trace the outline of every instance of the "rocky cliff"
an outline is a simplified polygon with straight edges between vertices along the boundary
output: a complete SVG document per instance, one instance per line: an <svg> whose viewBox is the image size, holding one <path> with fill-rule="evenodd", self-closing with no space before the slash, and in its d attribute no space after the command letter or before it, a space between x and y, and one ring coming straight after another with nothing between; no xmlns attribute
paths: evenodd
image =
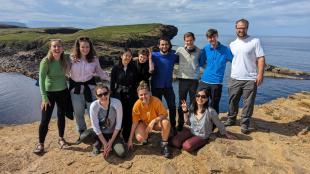
<svg viewBox="0 0 310 174"><path fill-rule="evenodd" d="M109 67L118 62L120 50L125 47L132 48L135 56L139 48L156 46L159 38L163 36L171 39L177 35L178 29L175 27L170 25L156 24L139 24L137 25L112 26L89 29L84 30L72 28L62 28L22 29L17 29L13 28L9 29L0 29L0 72L19 72L25 75L36 79L38 76L39 61L47 54L47 44L51 38L63 38L65 50L69 53L73 46L75 39L81 36L86 36L91 38L94 44L101 64L103 68Z"/></svg>

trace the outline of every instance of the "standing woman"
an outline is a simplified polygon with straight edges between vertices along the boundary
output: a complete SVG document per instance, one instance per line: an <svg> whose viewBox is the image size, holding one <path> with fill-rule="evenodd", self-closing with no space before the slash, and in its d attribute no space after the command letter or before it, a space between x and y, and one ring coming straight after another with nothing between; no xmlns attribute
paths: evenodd
<svg viewBox="0 0 310 174"><path fill-rule="evenodd" d="M111 79L110 88L112 93L111 96L116 98L120 100L122 103L123 108L122 135L124 139L125 142L128 142L129 137L131 129L132 121L132 109L134 104L137 99L136 89L137 87L137 71L135 66L132 62L132 53L130 49L126 48L125 48L121 54L121 58L118 65L115 65L112 70L111 75Z"/></svg>
<svg viewBox="0 0 310 174"><path fill-rule="evenodd" d="M219 129L220 135L229 139L235 139L235 137L226 131L224 125L220 120L216 111L212 108L208 106L208 99L210 95L206 89L199 89L196 94L196 98L192 105L194 106L189 110L188 109L185 100L182 100L182 104L181 106L183 111L185 124L189 125L189 128L186 127L173 138L172 142L175 147L179 148L183 147L183 149L189 152L195 151L200 148L206 144L209 137L213 131L213 127L214 125Z"/></svg>
<svg viewBox="0 0 310 174"><path fill-rule="evenodd" d="M36 147L33 153L40 154L44 152L44 142L48 131L48 127L52 114L55 104L57 104L57 121L59 136L58 143L61 149L68 143L64 140L65 120L65 115L69 106L70 102L69 92L67 87L65 75L69 68L70 67L69 62L64 56L62 42L60 39L54 39L50 41L49 50L47 56L40 61L39 76L40 90L42 98L41 111L42 109L42 116L39 128L39 143Z"/></svg>
<svg viewBox="0 0 310 174"><path fill-rule="evenodd" d="M84 118L85 110L85 106L87 106L87 110L89 114L89 109L91 102L95 100L95 95L94 91L96 84L94 76L99 76L103 80L109 80L108 73L102 70L99 63L99 59L96 57L96 53L94 49L93 45L91 41L88 37L79 37L75 42L75 44L71 54L71 61L70 84L69 90L70 90L77 128L80 134L87 129L86 123ZM75 144L80 144L80 137Z"/></svg>

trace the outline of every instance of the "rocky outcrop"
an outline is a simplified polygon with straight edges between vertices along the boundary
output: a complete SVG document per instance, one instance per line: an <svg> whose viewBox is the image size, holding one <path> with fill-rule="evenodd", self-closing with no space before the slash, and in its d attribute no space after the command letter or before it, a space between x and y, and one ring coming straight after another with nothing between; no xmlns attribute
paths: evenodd
<svg viewBox="0 0 310 174"><path fill-rule="evenodd" d="M139 48L156 46L159 38L163 36L171 39L177 35L178 29L175 27L170 25L154 24L154 28L147 33L127 32L126 26L120 33L120 35L126 34L126 37L122 37L122 39L108 40L101 40L94 37L93 39L96 51L100 61L102 68L108 68L118 62L120 55L120 51L125 47L131 48L135 57ZM38 70L40 61L46 54L47 50L46 46L48 41L47 39L34 39L32 40L24 41L15 40L17 41L4 42L0 43L0 72L19 72L27 76L37 79L38 77ZM68 28L49 28L45 29L37 29L29 31L30 32L45 34L56 34L60 33L64 34L73 33L80 31L80 29ZM74 39L69 40L65 40L64 43L65 50L70 51L74 43ZM87 32L90 33L94 31L87 31L83 34L87 36ZM114 33L115 36L119 33ZM20 32L26 32L25 30Z"/></svg>
<svg viewBox="0 0 310 174"><path fill-rule="evenodd" d="M265 68L265 76L277 78L284 78L300 80L310 80L310 72L306 72L302 71L294 70L286 68L273 65L269 65L267 64Z"/></svg>
<svg viewBox="0 0 310 174"><path fill-rule="evenodd" d="M95 157L90 155L92 147L84 144L74 145L73 143L78 136L75 129L75 121L67 120L66 125L65 138L72 145L64 149L60 149L57 143L58 137L57 120L53 119L50 124L49 130L45 144L45 152L41 157L31 153L38 141L37 131L39 126L39 122L21 125L0 125L0 173L157 173L193 173L252 174L273 173L278 174L295 173L310 174L310 168L309 164L310 158L310 133L307 128L310 124L310 92L303 92L292 95L287 98L281 98L262 105L255 106L252 124L252 134L246 135L240 133L240 126L232 126L227 128L237 139L231 140L220 138L213 134L207 144L197 152L191 154L179 149L173 148L173 159L166 159L160 153L159 143L160 139L158 133L152 134L148 145L140 145L136 144L133 151L130 151L128 155L125 159L121 159L112 154L108 159L104 159L101 153Z"/></svg>

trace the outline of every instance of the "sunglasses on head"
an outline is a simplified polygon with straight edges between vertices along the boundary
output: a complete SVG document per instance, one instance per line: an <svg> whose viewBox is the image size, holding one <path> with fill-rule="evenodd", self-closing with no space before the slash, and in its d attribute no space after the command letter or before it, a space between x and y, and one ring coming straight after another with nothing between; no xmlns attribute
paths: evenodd
<svg viewBox="0 0 310 174"><path fill-rule="evenodd" d="M109 94L108 90L107 92L102 92L104 93L95 94L99 97L106 96Z"/></svg>
<svg viewBox="0 0 310 174"><path fill-rule="evenodd" d="M200 98L205 99L207 98L206 95L204 95L196 94L196 98L202 97Z"/></svg>

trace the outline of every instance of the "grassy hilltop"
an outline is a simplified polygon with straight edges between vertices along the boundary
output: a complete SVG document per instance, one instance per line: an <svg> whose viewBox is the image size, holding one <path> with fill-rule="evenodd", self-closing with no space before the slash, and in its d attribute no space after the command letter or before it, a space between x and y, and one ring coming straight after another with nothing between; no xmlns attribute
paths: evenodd
<svg viewBox="0 0 310 174"><path fill-rule="evenodd" d="M63 28L22 28L0 29L0 46L3 48L13 48L17 50L21 50L26 51L33 49L45 49L49 39L56 38L64 39L63 40L67 48L71 48L76 38L81 36L85 36L90 37L93 41L99 52L102 51L102 47L105 45L118 47L119 46L125 46L133 48L137 48L145 46L152 46L161 35L165 35L168 37L173 38L177 33L177 28L170 26L159 24L138 24L136 25L108 26L89 29Z"/></svg>
<svg viewBox="0 0 310 174"><path fill-rule="evenodd" d="M47 54L49 40L55 38L63 39L65 50L68 53L73 46L76 39L81 36L88 36L93 42L102 67L105 68L116 63L119 57L120 50L125 47L133 48L134 56L138 48L149 47L157 45L157 40L162 36L172 38L177 35L178 29L175 27L170 25L156 24L136 24L136 25L108 26L89 29L65 28L0 28L0 72L20 72L33 78L37 78L38 72L39 62Z"/></svg>

